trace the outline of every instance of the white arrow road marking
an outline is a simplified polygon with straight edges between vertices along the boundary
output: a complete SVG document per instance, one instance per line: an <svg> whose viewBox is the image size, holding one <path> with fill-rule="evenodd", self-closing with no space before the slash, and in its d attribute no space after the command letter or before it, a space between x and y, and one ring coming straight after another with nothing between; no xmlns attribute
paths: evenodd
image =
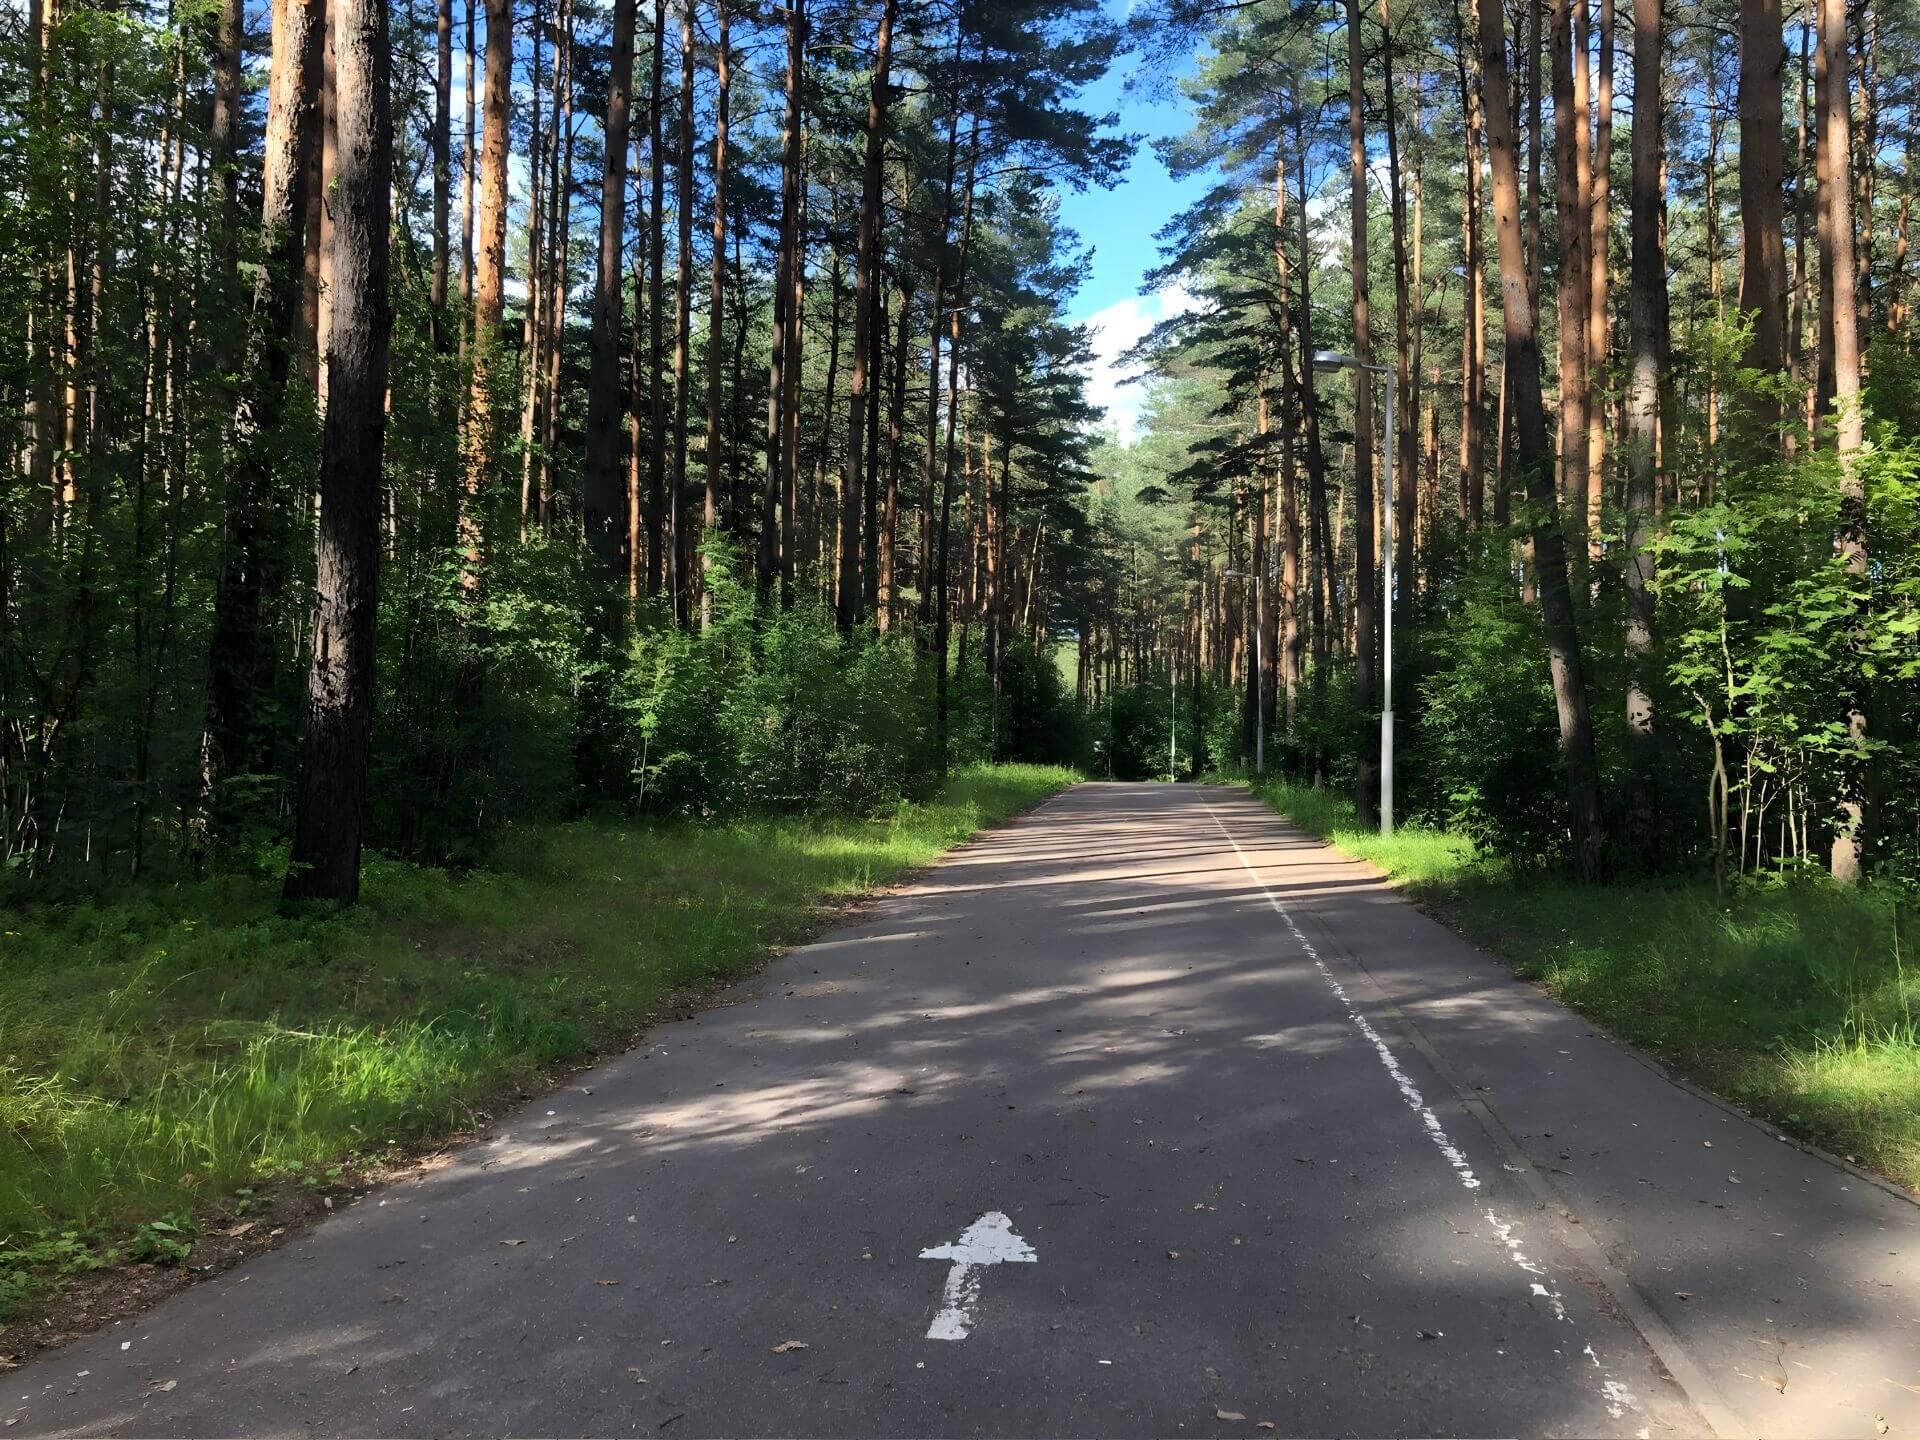
<svg viewBox="0 0 1920 1440"><path fill-rule="evenodd" d="M921 1250L921 1259L948 1260L953 1262L945 1282L942 1306L925 1335L930 1340L961 1340L967 1338L979 1299L981 1267L1007 1262L1032 1263L1038 1258L1032 1246L1014 1231L1008 1215L991 1210L972 1223L955 1242Z"/></svg>

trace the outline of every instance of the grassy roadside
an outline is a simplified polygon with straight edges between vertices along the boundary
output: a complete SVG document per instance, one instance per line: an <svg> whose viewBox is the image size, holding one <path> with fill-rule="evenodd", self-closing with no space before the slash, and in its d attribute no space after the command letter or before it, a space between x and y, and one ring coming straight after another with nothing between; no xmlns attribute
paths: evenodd
<svg viewBox="0 0 1920 1440"><path fill-rule="evenodd" d="M1911 898L1872 888L1846 892L1814 876L1794 882L1750 881L1717 898L1710 882L1638 882L1586 888L1549 877L1519 875L1458 837L1416 827L1386 839L1355 824L1351 805L1324 791L1269 780L1255 793L1295 823L1385 870L1424 907L1570 1005L1709 1088L1791 1131L1916 1189L1920 1186L1920 930Z"/></svg>
<svg viewBox="0 0 1920 1440"><path fill-rule="evenodd" d="M571 824L505 835L487 870L460 875L376 860L368 864L362 907L347 915L289 918L277 913L275 881L229 876L194 885L136 887L71 904L0 910L0 1321L33 1309L56 1278L120 1260L184 1261L206 1215L243 1213L253 1187L338 1174L341 1161L426 1143L470 1126L478 1113L629 1039L678 995L735 978L818 923L820 901L854 895L917 865L1072 782L1070 771L1041 767L998 767L957 773L939 799L872 820L785 818L712 826Z"/></svg>

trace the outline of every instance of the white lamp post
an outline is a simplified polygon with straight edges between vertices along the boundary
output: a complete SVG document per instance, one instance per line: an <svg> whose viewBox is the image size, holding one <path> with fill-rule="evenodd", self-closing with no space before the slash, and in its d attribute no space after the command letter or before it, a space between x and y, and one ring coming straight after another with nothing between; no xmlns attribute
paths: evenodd
<svg viewBox="0 0 1920 1440"><path fill-rule="evenodd" d="M1254 583L1254 667L1256 698L1256 774L1264 773L1264 675L1262 649L1263 618L1261 577L1258 572L1250 573L1228 568L1224 573L1226 579L1252 579Z"/></svg>
<svg viewBox="0 0 1920 1440"><path fill-rule="evenodd" d="M1393 634L1394 546L1394 520L1395 385L1390 381L1386 385L1384 544L1382 550L1384 568L1383 661L1383 705L1380 724L1380 817L1383 836L1393 832L1393 759L1394 747L1392 638ZM1355 357L1331 351L1315 351L1312 361L1315 370L1326 372L1348 369L1386 376L1391 372L1389 366L1363 363Z"/></svg>

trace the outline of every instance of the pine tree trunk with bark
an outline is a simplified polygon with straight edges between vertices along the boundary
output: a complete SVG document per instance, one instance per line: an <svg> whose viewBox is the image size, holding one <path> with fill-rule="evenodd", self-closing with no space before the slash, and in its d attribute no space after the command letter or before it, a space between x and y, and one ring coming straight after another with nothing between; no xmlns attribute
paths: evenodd
<svg viewBox="0 0 1920 1440"><path fill-rule="evenodd" d="M498 361L504 294L508 208L509 129L513 59L512 0L486 0L485 92L482 107L479 216L474 286L472 368L468 408L464 474L458 528L463 560L459 585L470 595L480 588L483 539L482 507L494 464L496 422L493 403L494 369Z"/></svg>
<svg viewBox="0 0 1920 1440"><path fill-rule="evenodd" d="M722 431L724 359L724 332L727 219L728 138L732 55L728 0L714 0L717 35L713 207L711 227L710 309L707 360L707 426L703 457L704 481L703 534L710 543L718 539L719 499L724 484ZM703 624L710 622L712 601L709 583L712 555L703 551L701 562Z"/></svg>
<svg viewBox="0 0 1920 1440"><path fill-rule="evenodd" d="M1600 0L1598 7L1598 41L1592 95L1594 116L1591 182L1586 201L1590 233L1586 250L1589 286L1586 343L1588 379L1584 506L1588 564L1598 565L1604 549L1603 517L1606 469L1606 368L1610 344L1609 302L1610 176L1612 157L1614 50L1614 0Z"/></svg>
<svg viewBox="0 0 1920 1440"><path fill-rule="evenodd" d="M324 430L316 556L316 602L305 743L298 786L293 839L283 894L288 901L320 900L351 904L357 899L373 710L374 635L380 550L379 521L391 315L388 295L391 171L388 20L385 0L332 0L339 144L333 239L335 289L327 366L331 397Z"/></svg>
<svg viewBox="0 0 1920 1440"><path fill-rule="evenodd" d="M1753 326L1744 364L1771 377L1785 371L1787 363L1786 329L1788 291L1784 244L1782 90L1786 60L1781 0L1743 0L1740 19L1739 174L1742 227L1742 268L1739 305ZM1776 453L1781 410L1778 399L1764 389L1749 399L1750 447L1755 456Z"/></svg>
<svg viewBox="0 0 1920 1440"><path fill-rule="evenodd" d="M1824 366L1832 374L1834 441L1841 469L1839 512L1834 544L1850 576L1864 590L1868 573L1867 527L1864 482L1857 463L1865 432L1860 401L1860 357L1854 245L1846 0L1818 0L1816 87L1818 116L1817 145L1819 240L1826 306L1822 317ZM1853 695L1844 717L1852 752L1839 762L1837 815L1830 848L1830 874L1842 885L1856 884L1862 875L1865 842L1866 696Z"/></svg>
<svg viewBox="0 0 1920 1440"><path fill-rule="evenodd" d="M1368 176L1364 114L1364 58L1358 0L1345 0L1347 31L1353 354L1361 367L1351 377L1354 387L1355 576L1353 593L1354 649L1353 705L1363 727L1356 749L1355 816L1363 827L1376 823L1378 815L1376 743L1368 725L1376 706L1376 669L1377 597L1373 460L1372 356L1369 295Z"/></svg>
<svg viewBox="0 0 1920 1440"><path fill-rule="evenodd" d="M650 131L649 156L648 312L647 379L649 423L647 429L648 503L646 509L647 552L645 593L650 599L660 596L667 573L666 540L667 533L666 454L667 416L663 366L665 232L664 73L666 42L666 0L655 0L649 112Z"/></svg>
<svg viewBox="0 0 1920 1440"><path fill-rule="evenodd" d="M760 506L760 531L757 564L758 590L763 599L771 593L782 564L781 515L788 464L786 452L786 375L793 323L789 308L796 241L802 122L799 96L804 64L803 39L804 21L799 0L794 0L782 11L786 42L785 109L781 135L781 205L773 290L765 474Z"/></svg>
<svg viewBox="0 0 1920 1440"><path fill-rule="evenodd" d="M590 332L582 486L583 526L589 552L599 565L608 594L596 611L598 623L611 629L621 611L614 599L614 587L629 571L621 448L622 392L620 341L623 307L626 183L636 31L636 0L615 0L607 106L603 121L604 152L593 306Z"/></svg>
<svg viewBox="0 0 1920 1440"><path fill-rule="evenodd" d="M1664 123L1662 0L1633 0L1634 125L1632 143L1632 188L1627 461L1623 575L1626 599L1626 681L1625 714L1628 745L1628 788L1623 849L1629 863L1650 869L1658 844L1654 743L1655 561L1650 549L1656 523L1661 371L1664 348L1660 331L1666 322L1666 263L1660 237L1664 192L1660 134Z"/></svg>
<svg viewBox="0 0 1920 1440"><path fill-rule="evenodd" d="M842 632L851 631L862 619L864 597L861 513L863 506L865 433L869 425L869 371L873 337L880 224L887 94L898 0L883 0L876 36L875 68L870 87L861 205L857 226L854 334L848 401L848 430L839 534L837 617Z"/></svg>
<svg viewBox="0 0 1920 1440"><path fill-rule="evenodd" d="M1566 541L1556 513L1556 487L1540 382L1541 362L1534 309L1529 298L1519 200L1517 146L1510 108L1504 21L1500 0L1479 0L1482 69L1485 83L1500 266L1506 365L1512 387L1516 450L1515 463L1536 513L1533 525L1533 560L1559 721L1561 750L1566 776L1571 855L1576 878L1590 882L1603 878L1604 852L1597 756L1567 567Z"/></svg>
<svg viewBox="0 0 1920 1440"><path fill-rule="evenodd" d="M284 411L308 240L307 214L315 171L306 162L318 142L323 46L327 24L325 0L286 0L274 38L264 159L261 251L264 261L255 284L241 384L232 421L234 455L230 466L221 562L215 593L200 779L200 813L203 828L218 785L231 775L254 772L265 764L267 742L264 701L255 681L266 644L262 609L272 573L279 509L272 494L272 441Z"/></svg>

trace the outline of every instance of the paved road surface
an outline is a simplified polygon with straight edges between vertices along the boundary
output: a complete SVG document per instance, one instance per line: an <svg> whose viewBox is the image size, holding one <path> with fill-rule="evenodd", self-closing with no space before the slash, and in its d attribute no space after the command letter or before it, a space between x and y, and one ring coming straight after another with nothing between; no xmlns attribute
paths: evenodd
<svg viewBox="0 0 1920 1440"><path fill-rule="evenodd" d="M1920 1435L1920 1209L1673 1085L1399 900L1376 879L1228 789L1082 785L972 846L701 1014L513 1116L447 1169L373 1195L296 1243L0 1380L0 1418L17 1433L860 1435ZM1003 1259L955 1274L953 1256Z"/></svg>

